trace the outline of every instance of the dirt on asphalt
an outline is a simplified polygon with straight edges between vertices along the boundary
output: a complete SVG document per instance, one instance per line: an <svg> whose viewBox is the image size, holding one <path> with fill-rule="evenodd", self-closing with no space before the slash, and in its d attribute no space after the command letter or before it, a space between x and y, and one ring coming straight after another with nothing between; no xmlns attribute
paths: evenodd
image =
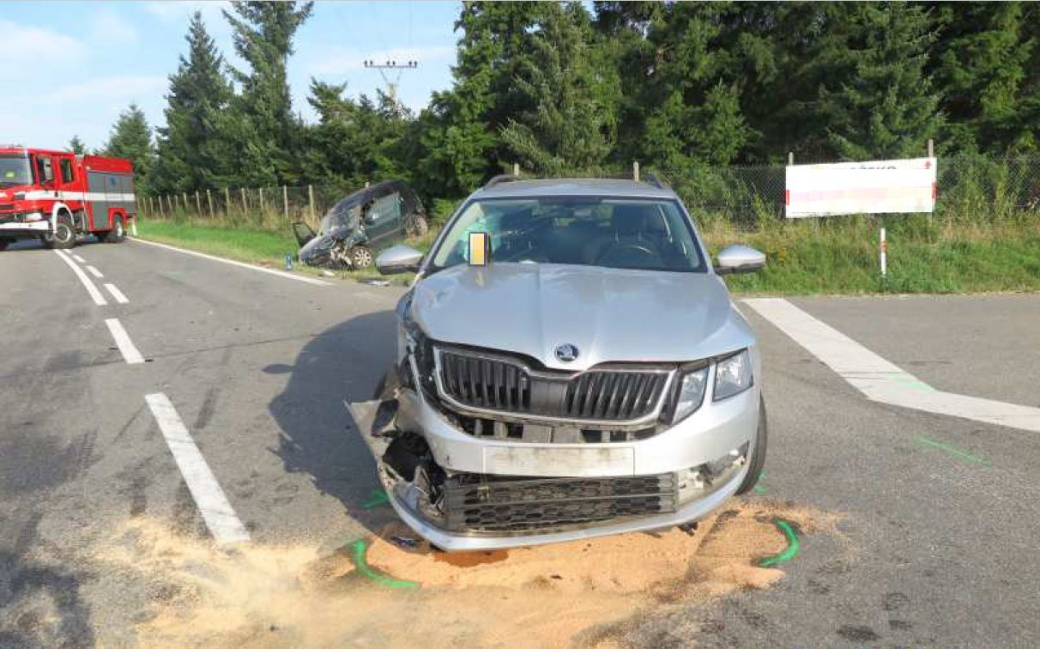
<svg viewBox="0 0 1040 649"><path fill-rule="evenodd" d="M782 568L758 568L758 560L784 551L788 542L773 522L779 518L792 522L802 535L820 531L837 534L837 515L781 504L734 502L732 506L702 521L695 533L674 529L659 533L642 533L515 550L445 555L421 543L408 548L388 539L414 536L398 522L387 527L379 536L323 556L315 547L245 545L230 550L178 535L159 520L132 520L96 558L114 569L132 571L150 584L151 602L135 632L141 647L282 648L320 649L347 646L398 647L434 647L467 645L477 647L593 647L604 649L619 646L615 631L648 607L696 605L738 590L767 588L785 575Z"/></svg>

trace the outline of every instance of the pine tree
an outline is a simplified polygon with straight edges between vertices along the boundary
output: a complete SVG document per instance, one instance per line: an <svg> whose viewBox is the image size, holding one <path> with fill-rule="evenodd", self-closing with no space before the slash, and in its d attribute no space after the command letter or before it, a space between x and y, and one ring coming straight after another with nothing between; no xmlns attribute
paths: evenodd
<svg viewBox="0 0 1040 649"><path fill-rule="evenodd" d="M227 157L231 148L226 140L227 135L222 129L226 121L225 113L232 97L232 88L223 73L223 58L205 27L200 12L194 12L186 38L189 54L181 56L177 72L170 76L170 90L167 96L168 105L165 111L166 127L158 129L158 159L152 186L161 191L189 191L226 186L234 169L234 160Z"/></svg>
<svg viewBox="0 0 1040 649"><path fill-rule="evenodd" d="M856 160L886 158L918 157L924 153L927 140L936 136L944 121L939 108L939 98L925 69L930 47L935 37L931 16L922 6L902 3L858 3L847 8L847 24L851 29L843 74L838 75L821 90L818 109L830 118L827 130L829 143L837 157Z"/></svg>
<svg viewBox="0 0 1040 649"><path fill-rule="evenodd" d="M1027 77L1027 66L1036 46L1035 41L1027 39L1023 33L1024 7L1019 3L1010 2L991 4L968 3L941 6L938 21L942 27L943 43L939 50L935 76L942 93L942 107L948 118L942 141L947 148L962 150L979 150L1000 153L1032 141L1031 137L1021 129L1020 110L1031 95L1022 93Z"/></svg>
<svg viewBox="0 0 1040 649"><path fill-rule="evenodd" d="M312 13L313 2L250 2L233 2L232 12L223 12L233 30L235 50L249 66L248 72L232 69L232 76L241 88L241 94L234 103L237 122L229 127L239 138L241 181L254 186L272 185L299 179L302 126L293 114L286 70L287 60L293 51L292 42L296 32Z"/></svg>
<svg viewBox="0 0 1040 649"><path fill-rule="evenodd" d="M136 104L131 104L126 111L122 112L111 131L110 137L103 150L103 155L128 159L134 164L136 185L140 193L147 193L149 186L149 177L155 161L155 152L153 146L151 129L144 114Z"/></svg>
<svg viewBox="0 0 1040 649"><path fill-rule="evenodd" d="M602 166L612 148L616 118L607 79L596 69L589 15L580 3L544 5L545 15L531 41L532 53L521 61L514 83L522 103L530 107L515 118L511 118L501 134L502 139L523 166L539 173L556 174L576 170L591 170Z"/></svg>
<svg viewBox="0 0 1040 649"><path fill-rule="evenodd" d="M87 153L87 148L84 142L80 139L78 135L74 135L67 145L67 150L80 155Z"/></svg>

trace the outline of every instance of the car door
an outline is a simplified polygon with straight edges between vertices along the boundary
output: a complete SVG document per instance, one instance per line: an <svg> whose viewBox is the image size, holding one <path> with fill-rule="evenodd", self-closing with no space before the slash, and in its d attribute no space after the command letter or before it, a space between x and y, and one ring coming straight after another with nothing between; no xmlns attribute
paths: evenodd
<svg viewBox="0 0 1040 649"><path fill-rule="evenodd" d="M402 223L401 195L395 188L390 190L374 198L364 217L365 229L370 245L385 242L398 233Z"/></svg>
<svg viewBox="0 0 1040 649"><path fill-rule="evenodd" d="M294 234L299 246L303 247L317 236L313 229L306 222L294 222L292 226Z"/></svg>

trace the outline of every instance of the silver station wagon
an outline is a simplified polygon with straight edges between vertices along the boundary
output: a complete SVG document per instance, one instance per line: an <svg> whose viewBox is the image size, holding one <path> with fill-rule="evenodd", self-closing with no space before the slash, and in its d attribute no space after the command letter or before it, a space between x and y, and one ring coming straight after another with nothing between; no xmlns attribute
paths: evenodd
<svg viewBox="0 0 1040 649"><path fill-rule="evenodd" d="M380 476L395 510L409 526L435 546L448 551L481 550L548 543L688 524L706 515L730 497L751 490L761 473L766 453L766 417L761 391L761 359L754 332L733 303L720 274L758 270L765 264L764 254L740 245L721 250L714 266L688 212L673 191L657 182L587 179L523 180L500 176L469 197L448 222L426 255L401 245L385 251L376 262L382 273L417 272L417 279L399 304L399 355L373 401L350 405L355 422L376 457Z"/></svg>

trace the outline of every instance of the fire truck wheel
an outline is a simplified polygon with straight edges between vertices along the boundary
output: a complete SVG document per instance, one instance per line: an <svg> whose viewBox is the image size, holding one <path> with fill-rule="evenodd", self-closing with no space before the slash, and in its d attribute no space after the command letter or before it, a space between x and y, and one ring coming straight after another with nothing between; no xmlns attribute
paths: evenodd
<svg viewBox="0 0 1040 649"><path fill-rule="evenodd" d="M44 236L44 242L47 247L53 249L69 249L74 247L76 242L76 233L71 218L66 214L62 214L56 220L54 232Z"/></svg>
<svg viewBox="0 0 1040 649"><path fill-rule="evenodd" d="M126 236L124 224L122 218L116 217L114 220L113 228L103 235L103 241L106 243L119 243L124 241Z"/></svg>
<svg viewBox="0 0 1040 649"><path fill-rule="evenodd" d="M361 269L370 267L373 263L373 256L372 251L368 247L359 245L352 248L350 252L350 256L352 264L355 269Z"/></svg>

